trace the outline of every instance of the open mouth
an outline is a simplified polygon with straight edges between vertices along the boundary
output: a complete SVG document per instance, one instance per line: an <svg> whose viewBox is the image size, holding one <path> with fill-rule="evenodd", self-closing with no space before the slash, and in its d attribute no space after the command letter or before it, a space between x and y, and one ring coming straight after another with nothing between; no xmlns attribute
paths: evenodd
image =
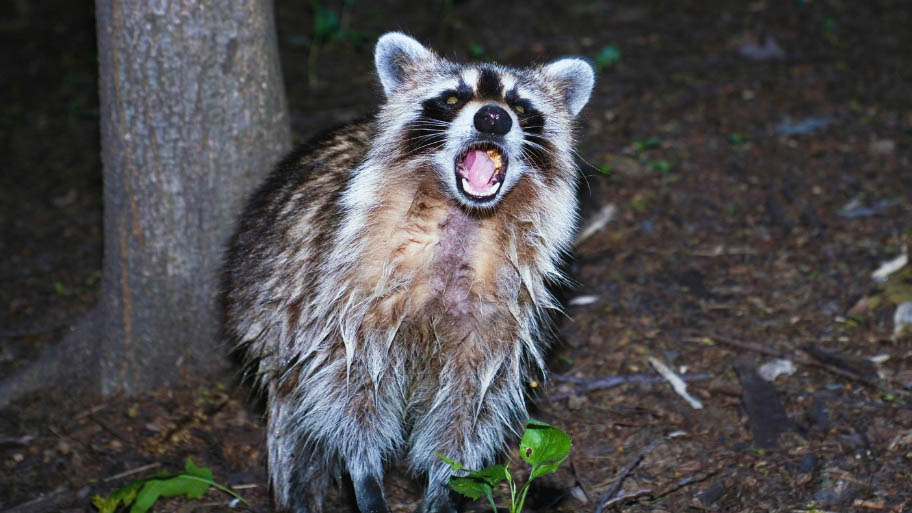
<svg viewBox="0 0 912 513"><path fill-rule="evenodd" d="M467 198L475 202L483 203L496 197L502 185L507 170L507 159L502 150L494 144L473 145L456 157L455 165L457 188Z"/></svg>

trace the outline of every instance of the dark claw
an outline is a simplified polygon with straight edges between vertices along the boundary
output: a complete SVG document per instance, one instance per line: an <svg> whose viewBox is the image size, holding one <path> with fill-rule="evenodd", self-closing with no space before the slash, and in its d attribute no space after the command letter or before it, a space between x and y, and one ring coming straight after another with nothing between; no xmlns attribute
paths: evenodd
<svg viewBox="0 0 912 513"><path fill-rule="evenodd" d="M462 497L447 489L444 493L433 496L425 496L415 513L459 513L462 509Z"/></svg>
<svg viewBox="0 0 912 513"><path fill-rule="evenodd" d="M385 500L383 492L382 486L377 478L373 476L366 476L359 479L353 479L353 484L358 508L361 513L390 513L390 510Z"/></svg>

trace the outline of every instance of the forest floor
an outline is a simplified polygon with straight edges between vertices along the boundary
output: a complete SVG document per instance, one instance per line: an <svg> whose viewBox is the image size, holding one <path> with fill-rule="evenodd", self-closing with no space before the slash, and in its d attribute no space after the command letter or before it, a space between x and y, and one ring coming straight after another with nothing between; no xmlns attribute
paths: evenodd
<svg viewBox="0 0 912 513"><path fill-rule="evenodd" d="M500 3L469 1L344 2L296 2L276 0L282 57L296 140L375 109L381 100L372 73L371 41L389 29L405 30L453 59L492 59L516 66L569 54L588 56L599 67L597 88L582 117L582 236L569 267L576 285L561 291L568 314L557 321L559 337L550 362L557 376L539 395L535 416L567 431L574 441L570 458L557 473L542 478L527 503L526 512L592 512L601 498L610 512L733 511L912 512L912 336L894 335L895 304L912 300L912 271L908 265L881 285L871 273L912 245L912 3L897 1L618 2L616 7L587 1ZM95 301L101 265L101 179L92 1L19 3L0 12L0 75L0 130L5 156L0 182L0 374L12 373L61 336ZM187 456L213 470L216 480L234 486L260 511L269 511L262 421L248 390L226 375L199 377L170 389L135 397L75 400L71 390L51 389L24 399L0 412L0 512L91 511L90 498L157 471L182 469ZM412 512L421 488L395 467L385 483L394 513ZM174 498L157 504L155 511L227 510L228 496L212 490L200 502ZM688 390L703 408L696 408L656 376L650 357L689 377ZM352 512L349 491L333 491L328 512ZM760 377L777 360L784 372L770 381ZM506 460L521 475L523 465L514 450Z"/></svg>

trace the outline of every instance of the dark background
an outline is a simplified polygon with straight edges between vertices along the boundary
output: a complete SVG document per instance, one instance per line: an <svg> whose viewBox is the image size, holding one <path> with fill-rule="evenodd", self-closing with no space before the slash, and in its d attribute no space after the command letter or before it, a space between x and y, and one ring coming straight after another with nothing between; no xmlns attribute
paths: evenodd
<svg viewBox="0 0 912 513"><path fill-rule="evenodd" d="M626 511L775 511L816 507L834 511L905 511L912 507L912 413L909 406L912 352L909 338L893 338L894 303L912 300L907 284L894 280L886 294L869 278L872 271L912 242L910 139L912 132L912 4L905 2L786 1L724 2L542 2L492 3L480 1L276 2L280 49L296 141L375 109L383 100L372 72L372 44L387 30L404 30L451 59L491 59L518 66L571 54L589 57L598 67L598 85L581 118L583 228L612 206L615 214L605 228L578 245L569 268L577 285L562 292L566 300L592 295L588 304L569 302L551 368L582 379L651 372L646 354L708 377L689 386L705 407L694 411L665 384L626 385L601 392L559 378L545 392L537 416L566 430L575 438L571 462L546 480L526 508L531 511L592 511L592 501L613 488L618 471L642 452L646 457L623 483ZM93 4L88 1L20 1L0 6L0 149L0 374L12 373L61 336L95 301L101 266L101 191ZM14 511L90 511L88 498L160 468L179 469L186 455L213 468L217 480L238 484L259 509L267 508L261 423L245 389L230 376L188 376L187 384L139 397L67 402L67 390L54 390L18 402L0 417L0 512L34 499L37 508ZM760 420L749 372L776 355L795 361L798 372L778 378L762 403L785 415L777 428ZM387 484L395 512L413 510L419 488L395 472ZM171 501L155 511L211 507ZM347 511L345 488L329 511ZM222 504L225 497L211 492L208 503ZM122 478L117 474L158 465ZM880 355L877 369L866 359ZM772 436L772 448L757 443Z"/></svg>

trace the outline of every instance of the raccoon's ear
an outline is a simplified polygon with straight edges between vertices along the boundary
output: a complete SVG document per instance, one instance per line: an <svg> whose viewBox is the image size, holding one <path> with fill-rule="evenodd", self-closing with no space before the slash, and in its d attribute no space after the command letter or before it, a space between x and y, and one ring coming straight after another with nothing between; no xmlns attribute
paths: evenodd
<svg viewBox="0 0 912 513"><path fill-rule="evenodd" d="M585 59L574 57L560 59L546 65L542 69L548 81L556 81L560 84L560 88L563 92L567 107L572 115L577 115L589 100L594 84L595 75L592 67Z"/></svg>
<svg viewBox="0 0 912 513"><path fill-rule="evenodd" d="M375 48L375 66L386 96L390 96L402 82L409 67L417 62L434 58L434 54L414 39L400 32L391 32L382 36L378 41Z"/></svg>

